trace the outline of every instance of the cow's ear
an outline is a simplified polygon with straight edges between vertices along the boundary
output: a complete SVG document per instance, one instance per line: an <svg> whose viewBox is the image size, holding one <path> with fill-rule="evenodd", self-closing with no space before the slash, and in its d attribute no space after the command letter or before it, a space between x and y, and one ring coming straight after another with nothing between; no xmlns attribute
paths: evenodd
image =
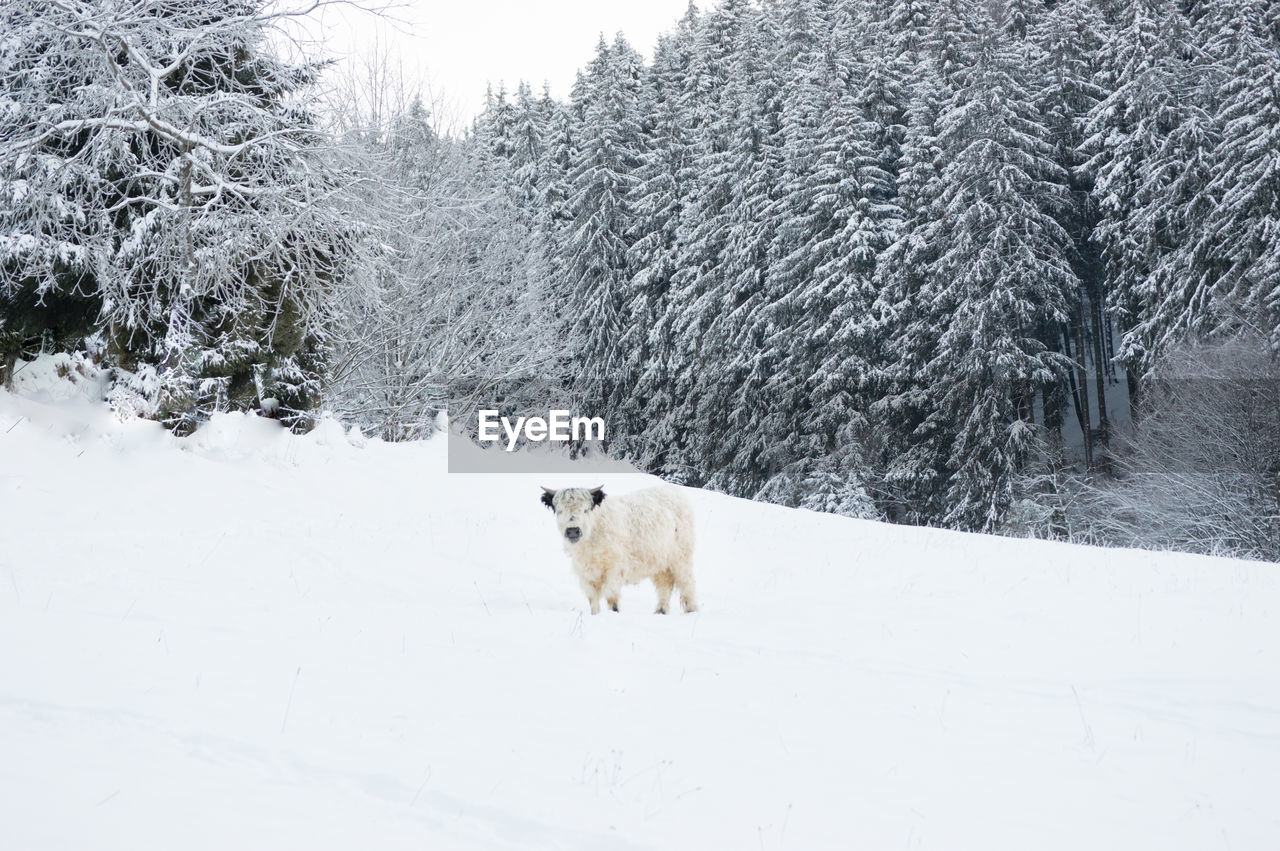
<svg viewBox="0 0 1280 851"><path fill-rule="evenodd" d="M594 506L599 506L605 498L605 494L603 491L603 486L590 489L590 491L593 501Z"/></svg>
<svg viewBox="0 0 1280 851"><path fill-rule="evenodd" d="M557 492L558 491L544 487L542 487L543 493L540 501L550 509L554 511L553 499Z"/></svg>

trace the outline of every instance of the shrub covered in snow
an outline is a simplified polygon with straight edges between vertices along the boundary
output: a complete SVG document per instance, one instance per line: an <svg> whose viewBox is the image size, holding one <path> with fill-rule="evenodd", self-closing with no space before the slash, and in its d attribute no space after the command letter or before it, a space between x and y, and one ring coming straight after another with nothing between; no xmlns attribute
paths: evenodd
<svg viewBox="0 0 1280 851"><path fill-rule="evenodd" d="M1245 335L1214 344L1182 344L1161 361L1147 387L1132 437L1115 457L1115 475L1069 485L1061 496L1072 537L1083 542L1171 549L1280 561L1280 359L1257 336Z"/></svg>

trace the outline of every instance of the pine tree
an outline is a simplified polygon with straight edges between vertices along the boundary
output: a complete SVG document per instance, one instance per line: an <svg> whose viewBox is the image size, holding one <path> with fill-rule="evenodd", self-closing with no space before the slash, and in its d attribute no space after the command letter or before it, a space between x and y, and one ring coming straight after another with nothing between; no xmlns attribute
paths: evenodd
<svg viewBox="0 0 1280 851"><path fill-rule="evenodd" d="M898 463L901 474L932 498L914 509L923 517L958 528L991 531L998 528L1014 496L1014 482L1032 430L1021 414L1026 385L1056 380L1065 363L1033 335L1042 320L1064 320L1068 293L1079 284L1067 260L1069 237L1046 211L1062 200L1061 173L1051 162L1047 133L1027 93L1010 71L1017 66L1016 54L1000 42L994 22L987 22L973 48L975 64L947 101L939 117L937 139L945 163L931 220L916 228L909 238L936 251L909 303L898 306L897 367L906 367L907 398L924 404L926 414Z"/></svg>
<svg viewBox="0 0 1280 851"><path fill-rule="evenodd" d="M928 238L943 191L943 153L938 136L938 121L948 92L937 59L925 54L916 63L906 130L897 168L897 203L903 216L894 240L879 257L875 275L874 334L885 346L873 376L882 389L871 408L874 423L882 426L882 441L879 449L884 508L891 518L916 523L935 521L944 511L945 490L938 483L945 476L946 424L933 408L923 372L936 351L928 325L932 318L921 299L928 283L928 271L938 259L940 247Z"/></svg>
<svg viewBox="0 0 1280 851"><path fill-rule="evenodd" d="M1053 151L1052 159L1062 170L1068 195L1066 202L1056 210L1056 217L1072 238L1071 262L1083 288L1071 295L1073 319L1068 327L1048 322L1038 334L1052 350L1075 354L1077 379L1068 388L1058 383L1043 388L1043 421L1054 437L1061 431L1064 418L1064 406L1070 389L1083 439L1086 466L1093 462L1091 401L1086 392L1086 357L1091 357L1095 367L1096 403L1100 434L1105 441L1107 434L1106 379L1110 323L1106 313L1107 289L1099 247L1092 236L1100 218L1084 154L1084 119L1106 94L1094 81L1097 59L1106 33L1092 0L1067 0L1044 15L1032 35L1038 47L1034 71L1037 105L1045 121Z"/></svg>
<svg viewBox="0 0 1280 851"><path fill-rule="evenodd" d="M794 402L801 384L785 370L786 339L777 333L780 316L791 316L787 302L792 285L776 255L786 215L778 211L786 192L787 146L796 147L797 124L810 125L816 116L806 110L814 104L791 108L803 97L787 98L788 75L805 76L816 42L814 29L822 25L815 9L805 2L787 8L781 17L767 7L745 28L730 89L736 104L736 122L730 140L728 170L735 178L726 217L726 243L719 272L722 312L711 324L707 339L725 362L725 369L712 386L720 417L732 424L729 439L707 449L710 457L719 458L711 485L727 492L751 497L788 460L792 450L787 441L794 433Z"/></svg>
<svg viewBox="0 0 1280 851"><path fill-rule="evenodd" d="M647 86L644 112L650 116L635 191L633 231L628 255L629 267L634 270L629 286L631 321L620 343L629 360L623 374L635 380L630 394L624 401L627 445L626 451L646 469L659 468L666 462L664 448L675 435L661 433L657 424L668 423L674 406L670 390L676 343L671 306L671 289L680 251L678 230L686 194L691 145L680 109L682 84L689 63L692 19L688 18L677 34L660 38Z"/></svg>
<svg viewBox="0 0 1280 851"><path fill-rule="evenodd" d="M626 285L631 275L627 260L636 178L643 151L640 100L645 70L639 56L620 35L611 46L601 38L590 70L584 79L576 109L583 115L580 136L568 180L568 207L574 217L561 249L568 305L567 319L572 333L581 340L579 376L584 380L601 384L587 392L602 402L611 399L620 372L626 365L619 343L628 322Z"/></svg>
<svg viewBox="0 0 1280 851"><path fill-rule="evenodd" d="M659 320L672 328L676 347L673 356L670 411L652 427L669 440L664 442L665 462L660 470L677 481L701 486L713 464L688 422L711 421L703 391L706 383L718 380L722 355L708 341L708 329L722 312L719 287L723 251L728 232L728 210L736 187L732 156L726 149L735 131L735 107L728 88L735 51L744 30L755 16L746 0L727 0L699 19L694 32L690 66L682 87L679 109L689 136L688 166L680 174L681 185L689 187L677 227L678 258L671 286L668 319Z"/></svg>
<svg viewBox="0 0 1280 851"><path fill-rule="evenodd" d="M1212 179L1201 189L1210 201L1194 207L1197 238L1179 253L1179 266L1190 279L1186 294L1175 303L1164 302L1153 323L1179 328L1216 330L1245 322L1280 340L1280 186L1275 151L1280 150L1280 56L1263 20L1264 4L1258 0L1239 0L1208 49L1221 57L1223 73L1218 75L1214 124L1218 140L1212 151Z"/></svg>
<svg viewBox="0 0 1280 851"><path fill-rule="evenodd" d="M1199 108L1188 85L1182 54L1186 39L1184 23L1166 0L1140 0L1129 6L1103 49L1098 83L1107 94L1088 114L1083 150L1090 158L1085 167L1093 179L1093 193L1101 216L1094 235L1103 250L1109 306L1125 331L1118 353L1121 359L1144 372L1159 353L1161 332L1147 323L1169 295L1169 276L1154 275L1162 259L1175 250L1188 224L1177 205L1196 190L1172 191L1174 180L1194 183L1203 179L1203 170L1185 171L1190 158L1200 147L1205 121L1196 114Z"/></svg>
<svg viewBox="0 0 1280 851"><path fill-rule="evenodd" d="M515 103L512 107L512 116L510 136L510 160L511 174L510 181L516 194L516 202L532 219L537 216L547 187L547 177L543 171L546 161L543 138L547 130L541 123L543 117L538 102L534 99L530 86L523 81L518 85Z"/></svg>
<svg viewBox="0 0 1280 851"><path fill-rule="evenodd" d="M939 72L946 83L953 86L966 81L974 64L973 48L978 39L979 13L975 0L936 0L931 12L928 30L925 35L924 49L934 58Z"/></svg>

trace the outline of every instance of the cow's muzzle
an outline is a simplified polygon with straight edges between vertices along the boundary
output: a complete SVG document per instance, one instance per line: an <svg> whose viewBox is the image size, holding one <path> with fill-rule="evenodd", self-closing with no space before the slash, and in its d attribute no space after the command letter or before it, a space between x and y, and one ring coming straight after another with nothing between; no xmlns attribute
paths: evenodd
<svg viewBox="0 0 1280 851"><path fill-rule="evenodd" d="M569 527L565 529L565 537L572 543L576 543L581 537L581 531L580 527Z"/></svg>

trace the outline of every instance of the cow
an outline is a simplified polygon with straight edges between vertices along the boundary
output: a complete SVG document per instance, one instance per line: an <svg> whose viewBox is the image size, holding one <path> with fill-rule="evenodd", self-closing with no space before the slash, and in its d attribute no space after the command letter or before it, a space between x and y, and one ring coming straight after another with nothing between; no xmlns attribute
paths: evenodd
<svg viewBox="0 0 1280 851"><path fill-rule="evenodd" d="M684 495L674 487L664 486L606 498L603 488L543 489L542 502L554 512L561 539L594 615L599 613L601 597L616 612L621 587L652 579L657 591L657 614L668 614L673 587L679 589L683 611L696 612L697 606L692 564L694 526L692 509Z"/></svg>

